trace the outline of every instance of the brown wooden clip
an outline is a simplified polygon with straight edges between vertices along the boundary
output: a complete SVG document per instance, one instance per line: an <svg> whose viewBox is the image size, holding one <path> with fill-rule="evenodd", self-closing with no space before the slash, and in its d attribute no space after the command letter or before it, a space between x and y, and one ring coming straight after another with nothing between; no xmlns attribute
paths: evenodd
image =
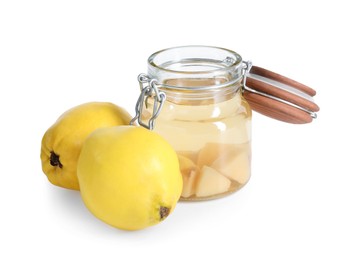
<svg viewBox="0 0 356 260"><path fill-rule="evenodd" d="M253 66L249 62L244 81L244 91L243 95L250 105L253 110L270 117L285 122L297 124L310 123L317 116L316 113L319 109L318 105L314 103L313 98L316 94L315 90L307 86L296 81L276 73L257 66Z"/></svg>

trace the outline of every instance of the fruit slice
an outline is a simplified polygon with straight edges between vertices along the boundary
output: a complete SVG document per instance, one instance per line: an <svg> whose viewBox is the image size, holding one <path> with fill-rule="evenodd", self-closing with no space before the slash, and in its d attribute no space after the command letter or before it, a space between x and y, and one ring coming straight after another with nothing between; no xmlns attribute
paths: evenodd
<svg viewBox="0 0 356 260"><path fill-rule="evenodd" d="M187 103L187 100L184 101L185 104L176 104L183 102L178 100L173 100L169 97L167 101L167 105L163 106L159 118L165 120L181 120L185 121L188 120L192 122L197 121L208 121L212 119L212 117L216 118L217 112L219 118L224 118L229 116L233 114L238 110L241 105L242 101L240 95L235 95L229 99L225 101L218 102L218 100L214 100L212 99L208 100L198 101L199 105L195 99L192 103ZM152 101L149 100L150 104L148 105L152 106ZM219 103L212 103L217 102Z"/></svg>
<svg viewBox="0 0 356 260"><path fill-rule="evenodd" d="M183 198L187 198L195 194L195 189L198 172L197 170L193 170L186 174L182 175L183 177L183 189L181 195Z"/></svg>
<svg viewBox="0 0 356 260"><path fill-rule="evenodd" d="M196 166L193 161L186 157L179 154L178 154L180 169L183 179L183 188L181 196L184 198L187 198L195 194L195 187L196 181L198 174L198 170Z"/></svg>
<svg viewBox="0 0 356 260"><path fill-rule="evenodd" d="M190 159L187 157L180 154L178 154L179 163L180 167L180 171L183 172L190 172L190 171L195 169L196 167L195 163Z"/></svg>
<svg viewBox="0 0 356 260"><path fill-rule="evenodd" d="M251 118L246 116L245 114L240 114L240 115L228 117L225 118L220 121L219 124L223 125L225 129L224 132L224 136L219 137L222 139L218 142L227 143L232 143L237 144L249 142L251 139Z"/></svg>
<svg viewBox="0 0 356 260"><path fill-rule="evenodd" d="M196 189L196 196L199 197L206 197L226 192L229 189L231 182L229 179L222 175L214 169L210 167L206 166L205 165L202 169L200 178L199 178Z"/></svg>
<svg viewBox="0 0 356 260"><path fill-rule="evenodd" d="M194 164L195 166L197 159L198 153L195 151L189 151L185 150L183 151L177 151L178 157L181 157L182 156L187 158L191 160Z"/></svg>
<svg viewBox="0 0 356 260"><path fill-rule="evenodd" d="M202 168L204 165L211 166L211 164L219 158L224 157L236 155L238 152L238 145L229 144L213 143L207 143L200 151L198 155L197 164L199 168Z"/></svg>
<svg viewBox="0 0 356 260"><path fill-rule="evenodd" d="M245 184L248 180L250 176L250 160L247 152L240 151L242 152L239 153L234 155L224 156L219 157L217 160L212 163L211 167L230 179L238 182L242 184Z"/></svg>
<svg viewBox="0 0 356 260"><path fill-rule="evenodd" d="M154 131L158 133L169 141L176 151L191 151L196 152L203 148L207 142L212 143L218 143L223 142L228 143L235 137L230 135L228 137L223 129L227 128L224 123L220 122L194 121L172 121L164 120L159 116L156 121Z"/></svg>

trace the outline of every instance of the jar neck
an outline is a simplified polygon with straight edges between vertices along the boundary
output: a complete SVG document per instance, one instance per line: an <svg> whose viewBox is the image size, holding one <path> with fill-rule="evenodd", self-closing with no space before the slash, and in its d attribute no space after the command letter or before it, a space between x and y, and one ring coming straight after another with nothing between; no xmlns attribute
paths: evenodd
<svg viewBox="0 0 356 260"><path fill-rule="evenodd" d="M164 92L168 101L177 104L193 104L191 105L217 103L228 100L234 97L238 92L241 86L241 81L231 83L230 82L212 86L206 86L208 89L193 88L189 89L189 87L180 89L169 87L171 86L165 87L166 85L160 86L160 90Z"/></svg>
<svg viewBox="0 0 356 260"><path fill-rule="evenodd" d="M183 93L183 92L199 94L206 92L221 90L228 88L239 86L243 76L243 65L241 56L230 50L216 47L204 46L183 46L181 47L176 47L159 51L151 55L148 60L148 74L150 78L156 79L158 84L163 91L173 92L177 91Z"/></svg>

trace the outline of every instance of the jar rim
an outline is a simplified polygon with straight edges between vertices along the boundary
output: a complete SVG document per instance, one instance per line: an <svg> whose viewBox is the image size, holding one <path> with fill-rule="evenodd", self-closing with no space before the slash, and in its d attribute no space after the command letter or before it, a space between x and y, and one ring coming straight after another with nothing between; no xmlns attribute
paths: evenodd
<svg viewBox="0 0 356 260"><path fill-rule="evenodd" d="M182 45L184 46L179 46L168 48L163 49L156 52L150 55L147 61L149 65L156 69L167 72L171 73L180 74L203 74L212 73L220 71L227 71L234 67L242 65L243 61L241 55L232 50L220 47L204 45ZM226 52L233 56L234 56L233 62L229 64L223 64L226 66L208 70L204 70L198 71L197 70L191 71L185 70L169 69L161 65L157 64L154 60L160 55L166 52L182 50L189 48L194 48L207 49ZM181 59L175 59L174 61L178 62Z"/></svg>

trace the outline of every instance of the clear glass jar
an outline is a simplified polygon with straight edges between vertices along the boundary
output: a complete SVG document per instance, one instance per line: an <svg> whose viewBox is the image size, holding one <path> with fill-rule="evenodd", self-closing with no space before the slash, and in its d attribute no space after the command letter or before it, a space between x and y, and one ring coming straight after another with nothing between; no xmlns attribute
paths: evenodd
<svg viewBox="0 0 356 260"><path fill-rule="evenodd" d="M184 182L184 188L181 196L181 200L204 200L222 197L238 190L247 183L250 177L251 147L251 110L248 104L242 96L242 86L244 66L241 56L230 50L215 47L203 46L183 46L162 50L151 55L148 60L148 78L155 79L155 84L159 90L165 93L166 99L155 121L153 130L162 136L173 146L177 153L180 161L180 167ZM154 98L146 98L141 117L146 120L152 117Z"/></svg>

